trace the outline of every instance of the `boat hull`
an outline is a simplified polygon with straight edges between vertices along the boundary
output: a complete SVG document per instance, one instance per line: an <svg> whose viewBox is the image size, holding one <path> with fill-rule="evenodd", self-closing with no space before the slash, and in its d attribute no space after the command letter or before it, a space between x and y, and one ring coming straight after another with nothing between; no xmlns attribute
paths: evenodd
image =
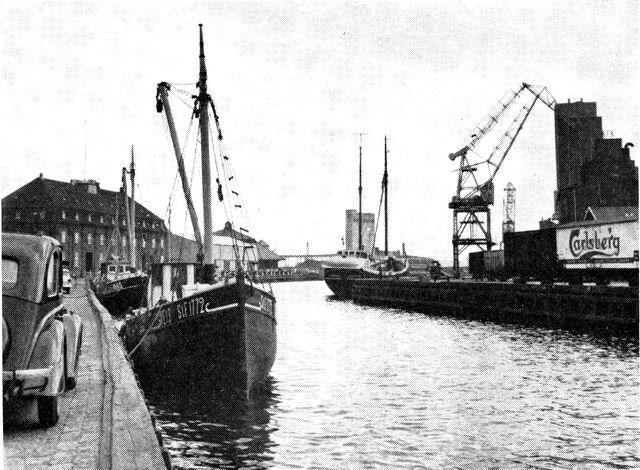
<svg viewBox="0 0 640 470"><path fill-rule="evenodd" d="M144 275L140 275L106 283L94 287L96 296L100 303L114 316L123 316L130 308L135 309L146 306L148 276Z"/></svg>
<svg viewBox="0 0 640 470"><path fill-rule="evenodd" d="M358 270L352 270L332 268L325 268L324 273L324 279L326 284L336 297L343 298L351 298L352 294L352 287L354 281L362 278L362 271Z"/></svg>
<svg viewBox="0 0 640 470"><path fill-rule="evenodd" d="M258 288L233 282L190 295L179 300L167 303L127 320L125 327L125 341L135 365L136 371L146 377L161 377L174 383L183 383L190 388L206 388L214 392L227 393L246 393L267 377L275 360L277 339L274 296Z"/></svg>
<svg viewBox="0 0 640 470"><path fill-rule="evenodd" d="M324 281L337 297L342 298L352 298L352 288L355 281L366 279L387 279L396 278L406 274L408 268L408 264L403 264L402 269L398 271L378 270L366 267L362 267L357 269L338 267L324 267Z"/></svg>

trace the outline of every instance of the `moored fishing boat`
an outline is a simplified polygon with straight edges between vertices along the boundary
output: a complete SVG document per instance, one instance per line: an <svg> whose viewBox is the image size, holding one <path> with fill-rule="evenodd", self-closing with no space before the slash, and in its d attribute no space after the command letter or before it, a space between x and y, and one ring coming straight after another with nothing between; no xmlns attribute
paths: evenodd
<svg viewBox="0 0 640 470"><path fill-rule="evenodd" d="M136 309L146 306L148 277L147 275L135 270L135 268L121 264L103 264L103 270L108 270L113 267L118 270L122 269L122 273L117 276L112 278L102 275L101 278L92 282L91 286L95 293L98 300L113 316L121 316L131 309Z"/></svg>
<svg viewBox="0 0 640 470"><path fill-rule="evenodd" d="M121 241L119 226L119 211L118 196L116 196L116 212L112 242L115 242L116 250L113 263L102 263L100 275L91 281L90 285L100 303L114 316L121 316L131 310L146 306L148 276L135 267L137 256L136 250L135 223L135 173L134 150L132 145L131 152L131 162L130 169L122 168L122 185L121 192L124 198L124 209L126 214L129 254L130 265L121 259L120 252ZM130 202L128 200L126 176L128 172L130 176L132 189Z"/></svg>
<svg viewBox="0 0 640 470"><path fill-rule="evenodd" d="M199 90L193 116L199 119L203 179L204 228L202 236L184 168L184 163L168 99L169 84L163 82L157 85L157 111L165 112L197 245L202 248L194 263L159 263L153 271L157 278L152 280L152 285L162 284L161 298L150 308L141 309L133 316L127 319L124 328L126 345L137 369L141 374L167 380L195 382L214 391L247 393L268 375L275 360L277 339L275 309L276 302L272 293L254 283L247 274L246 256L251 247L237 240L233 247L236 260L234 276L216 280L212 238L209 148L209 105L213 113L221 146L222 138L218 117L211 97L207 92L203 34L200 24L200 74L197 86ZM218 198L223 201L223 185L218 179ZM232 190L226 194L238 195L238 191Z"/></svg>

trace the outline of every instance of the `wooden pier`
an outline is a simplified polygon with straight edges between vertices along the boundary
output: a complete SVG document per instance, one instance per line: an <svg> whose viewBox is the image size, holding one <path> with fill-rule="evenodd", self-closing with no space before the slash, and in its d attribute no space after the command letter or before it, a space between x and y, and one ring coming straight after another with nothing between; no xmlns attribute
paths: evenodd
<svg viewBox="0 0 640 470"><path fill-rule="evenodd" d="M422 282L407 280L375 280L357 281L354 285L352 294L355 302L363 304L380 305L424 312L430 314L517 324L533 325L606 335L638 336L638 287L543 285L479 282Z"/></svg>

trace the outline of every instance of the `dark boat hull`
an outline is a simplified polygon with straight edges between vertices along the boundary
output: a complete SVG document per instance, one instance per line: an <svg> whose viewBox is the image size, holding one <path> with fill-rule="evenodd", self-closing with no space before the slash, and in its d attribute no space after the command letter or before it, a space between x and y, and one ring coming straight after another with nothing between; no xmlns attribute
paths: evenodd
<svg viewBox="0 0 640 470"><path fill-rule="evenodd" d="M141 275L102 284L94 287L95 293L97 298L104 307L114 316L123 316L130 308L135 309L146 306L148 276Z"/></svg>
<svg viewBox="0 0 640 470"><path fill-rule="evenodd" d="M272 295L257 288L233 282L191 295L177 301L167 303L128 320L125 327L126 346L130 352L139 344L132 356L137 372L146 377L157 377L190 387L206 388L223 393L235 392L246 393L268 375L275 360L277 339L275 312L275 300Z"/></svg>
<svg viewBox="0 0 640 470"><path fill-rule="evenodd" d="M380 274L373 271L357 270L335 269L326 269L324 277L325 282L335 295L336 297L343 298L352 298L352 288L355 281L366 279L389 279L394 278L397 276L384 273Z"/></svg>
<svg viewBox="0 0 640 470"><path fill-rule="evenodd" d="M352 294L352 287L354 280L361 279L361 271L341 270L333 269L329 272L325 271L324 278L325 282L337 298L351 298Z"/></svg>

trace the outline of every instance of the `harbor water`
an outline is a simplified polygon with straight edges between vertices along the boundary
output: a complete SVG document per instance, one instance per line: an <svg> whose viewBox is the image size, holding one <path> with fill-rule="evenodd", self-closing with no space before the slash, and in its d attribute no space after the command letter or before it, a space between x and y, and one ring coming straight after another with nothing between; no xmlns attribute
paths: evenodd
<svg viewBox="0 0 640 470"><path fill-rule="evenodd" d="M207 392L156 380L142 384L176 469L233 468L333 469L338 468L528 468L557 469L582 468L640 468L638 442L639 404L637 340L601 339L554 330L468 321L391 309L361 306L334 298L323 282L277 283L272 286L278 300L278 354L268 382L248 399L214 398Z"/></svg>

